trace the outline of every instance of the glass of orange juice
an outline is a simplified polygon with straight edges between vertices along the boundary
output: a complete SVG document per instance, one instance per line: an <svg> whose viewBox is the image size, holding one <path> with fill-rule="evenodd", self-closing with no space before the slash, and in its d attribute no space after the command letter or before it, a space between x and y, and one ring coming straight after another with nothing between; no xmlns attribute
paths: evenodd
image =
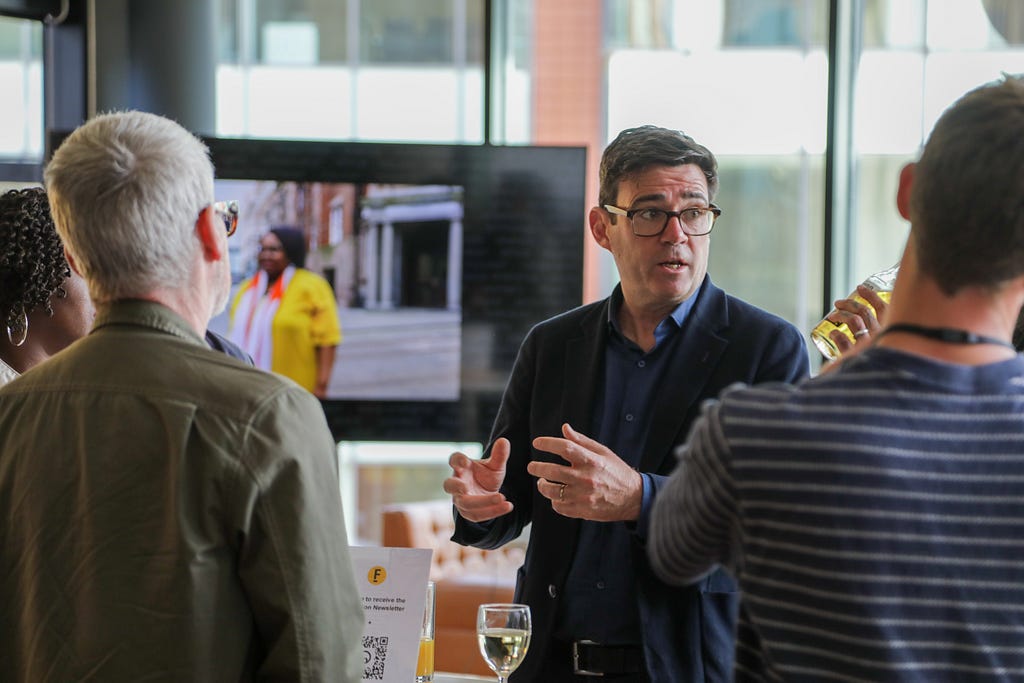
<svg viewBox="0 0 1024 683"><path fill-rule="evenodd" d="M435 625L435 581L427 581L426 598L422 625L420 634L419 651L415 679L416 683L432 683L434 675L434 647Z"/></svg>

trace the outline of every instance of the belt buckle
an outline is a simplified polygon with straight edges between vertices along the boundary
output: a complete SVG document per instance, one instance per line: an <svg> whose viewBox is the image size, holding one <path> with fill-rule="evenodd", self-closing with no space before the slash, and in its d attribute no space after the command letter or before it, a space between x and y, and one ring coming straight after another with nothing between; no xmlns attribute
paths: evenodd
<svg viewBox="0 0 1024 683"><path fill-rule="evenodd" d="M574 674L583 676L604 677L606 673L593 671L580 668L579 653L578 645L600 645L596 641L586 640L573 641L572 645L573 665Z"/></svg>

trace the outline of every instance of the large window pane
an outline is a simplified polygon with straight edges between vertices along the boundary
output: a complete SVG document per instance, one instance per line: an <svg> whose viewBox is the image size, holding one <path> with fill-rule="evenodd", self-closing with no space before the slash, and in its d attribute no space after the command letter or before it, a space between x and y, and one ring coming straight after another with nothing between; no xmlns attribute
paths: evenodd
<svg viewBox="0 0 1024 683"><path fill-rule="evenodd" d="M534 9L532 0L519 0L515 2L495 3L496 15L493 20L497 28L492 34L493 59L498 68L492 68L492 84L491 141L496 143L515 144L529 143L533 141L531 133L531 88L533 76L532 52L534 48Z"/></svg>
<svg viewBox="0 0 1024 683"><path fill-rule="evenodd" d="M866 4L861 21L864 29L854 95L854 187L851 248L848 253L850 281L837 284L838 291L847 291L866 275L892 264L899 258L909 227L899 216L895 207L895 190L900 167L914 160L941 112L968 89L999 77L1002 72L1024 72L1024 4L1015 1L989 0L875 0Z"/></svg>
<svg viewBox="0 0 1024 683"><path fill-rule="evenodd" d="M41 22L0 17L0 91L3 95L0 111L0 160L35 161L42 157L43 121L42 55L42 26Z"/></svg>
<svg viewBox="0 0 1024 683"><path fill-rule="evenodd" d="M793 322L801 329L810 329L820 317L822 270L823 155L802 153L786 155L731 154L720 158L721 188L716 202L725 207L723 216L716 224L709 261L709 272L714 281L731 293Z"/></svg>
<svg viewBox="0 0 1024 683"><path fill-rule="evenodd" d="M823 42L827 32L826 3L803 0L766 0L755 2L677 0L671 3L648 3L662 11L660 18L638 17L634 3L609 3L613 18L635 27L624 33L612 31L608 58L607 139L623 128L648 123L684 130L715 153L720 162L721 188L717 200L724 212L713 237L708 270L713 280L729 292L780 315L808 331L819 318L822 294L823 174L827 111L827 66ZM645 37L637 26L673 26L671 46L651 50L656 32ZM645 49L629 48L640 39Z"/></svg>
<svg viewBox="0 0 1024 683"><path fill-rule="evenodd" d="M233 26L222 29L221 63L217 74L217 133L226 136L288 137L429 142L483 142L483 0L425 0L416 4L391 0L289 0L222 0L221 16Z"/></svg>

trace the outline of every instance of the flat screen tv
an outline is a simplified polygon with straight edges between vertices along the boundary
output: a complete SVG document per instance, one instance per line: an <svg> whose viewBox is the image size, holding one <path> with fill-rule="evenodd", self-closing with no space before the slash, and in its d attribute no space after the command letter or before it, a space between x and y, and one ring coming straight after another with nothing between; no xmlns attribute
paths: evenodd
<svg viewBox="0 0 1024 683"><path fill-rule="evenodd" d="M309 247L306 267L326 277L334 289L343 334L324 410L336 440L486 441L520 342L535 323L581 304L583 245L585 230L585 148L573 147L409 144L206 138L216 170L216 198L239 201L239 229L230 241L234 284L255 273L259 239L273 225L293 225L306 231ZM226 313L210 322L213 330L228 332ZM52 150L66 134L55 134L50 141Z"/></svg>

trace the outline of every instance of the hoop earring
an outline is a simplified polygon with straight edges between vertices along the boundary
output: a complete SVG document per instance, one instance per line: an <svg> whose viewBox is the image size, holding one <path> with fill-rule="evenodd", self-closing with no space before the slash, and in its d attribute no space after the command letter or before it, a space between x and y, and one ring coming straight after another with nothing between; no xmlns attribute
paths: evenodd
<svg viewBox="0 0 1024 683"><path fill-rule="evenodd" d="M20 314L14 314L11 320L9 319L6 326L8 339L13 346L19 347L24 344L27 338L28 324L27 314L22 306Z"/></svg>

